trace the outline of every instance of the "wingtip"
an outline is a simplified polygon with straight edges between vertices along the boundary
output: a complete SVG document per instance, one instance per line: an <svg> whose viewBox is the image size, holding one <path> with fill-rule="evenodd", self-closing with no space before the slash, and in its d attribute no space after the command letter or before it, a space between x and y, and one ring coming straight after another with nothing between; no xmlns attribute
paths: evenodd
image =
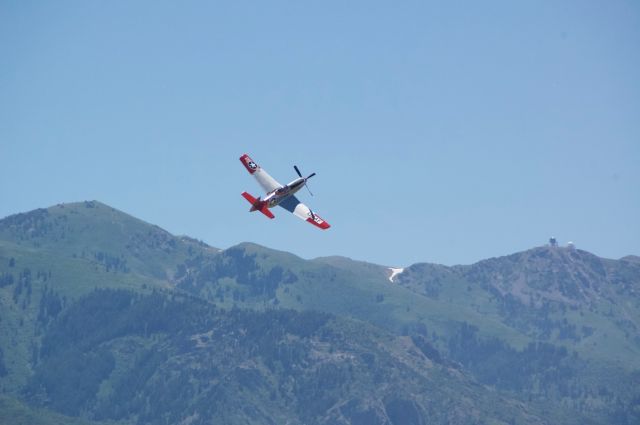
<svg viewBox="0 0 640 425"><path fill-rule="evenodd" d="M323 221L319 223L312 218L310 216L306 221L310 223L323 230L326 230L330 228L331 227L326 221L322 220Z"/></svg>
<svg viewBox="0 0 640 425"><path fill-rule="evenodd" d="M253 161L249 155L245 153L245 154L240 157L241 162L245 167L248 172L253 175L259 168L259 166Z"/></svg>

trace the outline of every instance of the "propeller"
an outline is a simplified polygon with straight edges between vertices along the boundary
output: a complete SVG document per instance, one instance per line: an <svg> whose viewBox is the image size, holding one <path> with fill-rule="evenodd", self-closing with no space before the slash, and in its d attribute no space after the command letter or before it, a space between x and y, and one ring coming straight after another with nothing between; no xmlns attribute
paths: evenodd
<svg viewBox="0 0 640 425"><path fill-rule="evenodd" d="M314 173L310 174L308 177L304 178L304 184L312 197L313 195L313 194L310 190L307 185L307 180L312 177L316 175L315 171ZM300 178L303 178L301 173L299 169L295 164L294 167L294 168L296 172ZM312 217L313 215L315 220L315 217L312 211Z"/></svg>

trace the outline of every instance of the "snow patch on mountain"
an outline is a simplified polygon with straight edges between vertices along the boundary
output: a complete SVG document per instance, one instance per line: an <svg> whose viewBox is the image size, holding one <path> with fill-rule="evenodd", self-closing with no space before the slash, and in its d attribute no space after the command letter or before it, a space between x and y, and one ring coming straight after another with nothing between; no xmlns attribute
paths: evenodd
<svg viewBox="0 0 640 425"><path fill-rule="evenodd" d="M393 279L398 275L404 271L404 268L389 268L389 269L391 273L389 277L389 281L393 283L394 281Z"/></svg>

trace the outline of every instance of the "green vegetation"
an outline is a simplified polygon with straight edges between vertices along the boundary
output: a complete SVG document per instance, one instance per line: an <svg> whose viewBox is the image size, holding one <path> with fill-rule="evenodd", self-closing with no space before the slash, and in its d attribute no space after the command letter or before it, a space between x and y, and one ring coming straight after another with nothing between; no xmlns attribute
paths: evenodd
<svg viewBox="0 0 640 425"><path fill-rule="evenodd" d="M214 418L225 423L256 423L292 421L296 423L334 423L340 418L352 423L369 423L366 418L396 417L395 424L420 423L421 417L437 418L438 423L475 423L461 414L470 411L480 419L505 421L516 417L524 423L540 423L539 419L525 417L516 404L489 391L477 388L457 371L436 366L419 352L411 343L368 325L318 312L298 312L280 309L261 312L238 309L223 311L195 298L156 292L145 296L122 290L97 290L72 305L54 321L42 340L39 364L27 387L27 399L68 415L83 415L98 420L134 420L141 424L178 423L188 417L193 424L210 423ZM500 412L492 412L483 406L502 405ZM447 404L448 412L434 407ZM100 391L100 387L110 387L109 391Z"/></svg>
<svg viewBox="0 0 640 425"><path fill-rule="evenodd" d="M413 265L390 281L387 268L334 256L308 261L290 254L247 243L221 251L190 238L175 236L93 200L38 210L0 219L0 391L4 396L0 414L18 410L33 423L58 423L54 411L73 417L126 424L173 423L285 423L419 424L424 423L557 423L630 424L640 422L640 262L633 256L618 261L599 258L583 251L543 247L467 266Z"/></svg>
<svg viewBox="0 0 640 425"><path fill-rule="evenodd" d="M2 395L0 395L0 425L98 425L98 422L92 422L81 419L66 416L44 409L31 407L13 398Z"/></svg>

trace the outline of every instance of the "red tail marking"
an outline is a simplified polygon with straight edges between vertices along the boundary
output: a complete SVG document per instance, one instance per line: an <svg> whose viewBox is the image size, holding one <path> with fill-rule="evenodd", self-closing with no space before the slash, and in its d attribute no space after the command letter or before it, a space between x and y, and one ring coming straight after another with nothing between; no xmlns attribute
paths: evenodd
<svg viewBox="0 0 640 425"><path fill-rule="evenodd" d="M274 214L269 210L266 204L267 203L263 203L263 207L258 211L262 212L265 215L271 219L275 218Z"/></svg>
<svg viewBox="0 0 640 425"><path fill-rule="evenodd" d="M260 200L255 198L247 192L243 192L242 195L248 202L252 204L252 206L250 210L251 212L255 211L259 211L271 219L276 218L273 214L268 208L268 206L266 202Z"/></svg>
<svg viewBox="0 0 640 425"><path fill-rule="evenodd" d="M242 195L247 201L253 205L257 202L257 199L253 197L253 196L246 192L243 192Z"/></svg>

